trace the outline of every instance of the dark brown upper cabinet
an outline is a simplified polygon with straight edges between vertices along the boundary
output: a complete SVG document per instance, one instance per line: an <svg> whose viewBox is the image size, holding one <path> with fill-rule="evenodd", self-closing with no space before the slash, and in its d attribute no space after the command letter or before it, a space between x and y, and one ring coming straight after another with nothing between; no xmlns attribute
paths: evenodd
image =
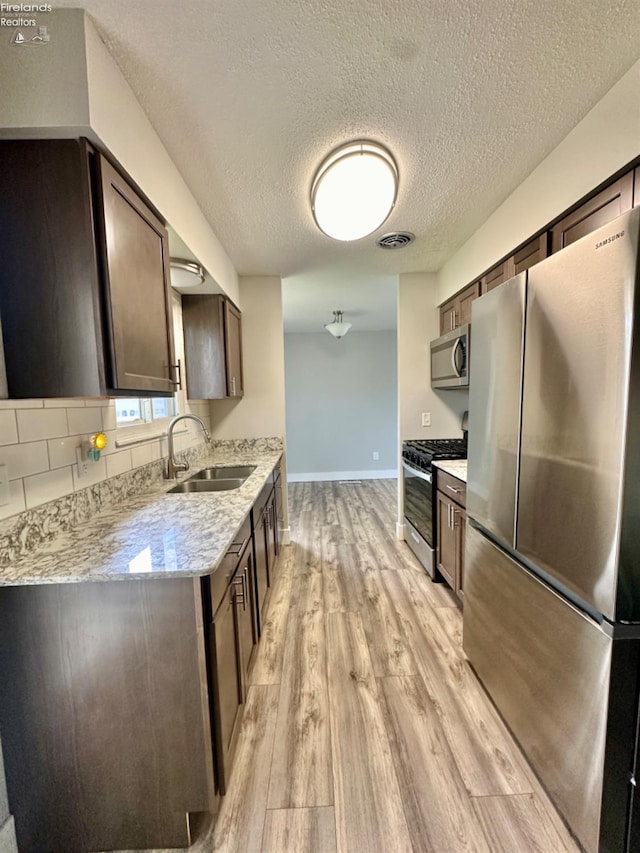
<svg viewBox="0 0 640 853"><path fill-rule="evenodd" d="M78 397L130 395L167 396L175 391L167 232L161 219L106 158L84 140L1 140L0 199L0 258L0 307L9 398Z"/></svg>
<svg viewBox="0 0 640 853"><path fill-rule="evenodd" d="M619 179L578 207L558 222L551 230L552 252L558 251L584 236L616 218L633 206L634 176L633 171L629 171Z"/></svg>
<svg viewBox="0 0 640 853"><path fill-rule="evenodd" d="M516 275L528 269L548 256L549 252L549 232L545 231L516 251L513 257L514 266L513 275Z"/></svg>
<svg viewBox="0 0 640 853"><path fill-rule="evenodd" d="M468 286L440 307L440 334L443 335L450 331L467 324L471 322L471 304L473 300L480 296L480 282L478 281Z"/></svg>
<svg viewBox="0 0 640 853"><path fill-rule="evenodd" d="M192 294L182 296L182 303L186 370L187 394L190 399L219 399L231 397L241 397L243 393L241 321L241 312L223 295Z"/></svg>
<svg viewBox="0 0 640 853"><path fill-rule="evenodd" d="M486 293L508 280L515 274L513 257L509 257L495 266L484 275L481 280L481 293Z"/></svg>

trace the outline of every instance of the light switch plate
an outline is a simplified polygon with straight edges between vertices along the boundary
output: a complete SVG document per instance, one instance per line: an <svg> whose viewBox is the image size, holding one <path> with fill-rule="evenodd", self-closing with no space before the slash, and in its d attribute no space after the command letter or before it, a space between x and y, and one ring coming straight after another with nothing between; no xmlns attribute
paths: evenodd
<svg viewBox="0 0 640 853"><path fill-rule="evenodd" d="M427 427L431 426L431 413L429 412L423 412L422 415L422 425L423 427Z"/></svg>

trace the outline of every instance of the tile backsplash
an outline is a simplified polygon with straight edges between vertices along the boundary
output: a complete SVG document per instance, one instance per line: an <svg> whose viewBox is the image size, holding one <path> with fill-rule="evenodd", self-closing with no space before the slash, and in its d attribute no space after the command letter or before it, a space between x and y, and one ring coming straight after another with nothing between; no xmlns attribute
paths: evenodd
<svg viewBox="0 0 640 853"><path fill-rule="evenodd" d="M132 440L116 429L115 403L108 399L41 399L37 400L0 400L0 464L7 464L10 484L10 502L0 506L0 519L6 518L148 464L167 456L166 423L157 425L156 433L166 433L163 437L128 446L115 445ZM77 464L75 448L96 431L106 432L108 443L98 462L89 464L88 473L81 477ZM203 443L202 431L194 422L186 421L180 424L175 435L175 450L182 451ZM188 401L183 411L198 415L211 430L210 409L208 401Z"/></svg>

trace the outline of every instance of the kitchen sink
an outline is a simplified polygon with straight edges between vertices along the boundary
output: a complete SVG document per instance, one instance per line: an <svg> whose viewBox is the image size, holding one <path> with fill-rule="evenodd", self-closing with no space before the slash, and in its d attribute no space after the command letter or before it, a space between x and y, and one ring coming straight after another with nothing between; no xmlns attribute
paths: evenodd
<svg viewBox="0 0 640 853"><path fill-rule="evenodd" d="M213 492L231 490L239 488L247 478L235 478L221 479L193 479L186 480L176 485L168 490L168 494L185 493L196 493Z"/></svg>
<svg viewBox="0 0 640 853"><path fill-rule="evenodd" d="M244 466L226 467L222 466L210 467L205 468L187 479L190 481L202 481L223 480L240 479L243 483L255 470L257 466Z"/></svg>

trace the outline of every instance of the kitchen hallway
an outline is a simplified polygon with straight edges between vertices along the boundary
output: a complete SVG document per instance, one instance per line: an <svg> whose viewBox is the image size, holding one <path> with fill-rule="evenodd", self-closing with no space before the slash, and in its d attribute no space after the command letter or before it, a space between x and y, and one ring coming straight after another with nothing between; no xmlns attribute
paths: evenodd
<svg viewBox="0 0 640 853"><path fill-rule="evenodd" d="M251 681L234 770L213 838L201 841L194 850L246 853L333 853L399 853L405 851L520 853L561 853L578 849L466 663L461 648L462 618L453 596L443 584L433 584L394 533L397 487L395 479L354 482L297 483L289 485L291 545L283 550Z"/></svg>

